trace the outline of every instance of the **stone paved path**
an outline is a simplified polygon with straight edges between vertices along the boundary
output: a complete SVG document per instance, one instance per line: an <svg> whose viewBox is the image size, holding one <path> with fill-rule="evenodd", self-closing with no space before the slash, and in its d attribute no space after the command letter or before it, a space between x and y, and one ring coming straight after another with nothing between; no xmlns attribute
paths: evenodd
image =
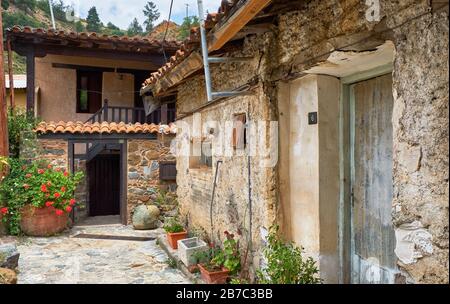
<svg viewBox="0 0 450 304"><path fill-rule="evenodd" d="M47 238L33 238L29 237L19 240L17 244L20 254L18 284L33 284L37 283L48 284L54 283L59 284L63 283L74 284L90 283L94 284L101 283L121 284L162 283L174 284L179 283L190 283L179 270L170 268L167 262L168 258L164 251L153 241L138 241L106 240L73 238L77 234L82 233L121 236L155 237L164 231L160 229L152 231L134 231L130 226L114 225L73 227L71 231L59 236Z"/></svg>

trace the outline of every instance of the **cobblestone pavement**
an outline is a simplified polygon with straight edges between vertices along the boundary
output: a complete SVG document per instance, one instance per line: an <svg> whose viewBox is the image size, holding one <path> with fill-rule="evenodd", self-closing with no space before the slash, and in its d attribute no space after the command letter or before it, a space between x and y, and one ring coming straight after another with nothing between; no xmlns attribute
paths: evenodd
<svg viewBox="0 0 450 304"><path fill-rule="evenodd" d="M117 225L87 226L77 226L62 235L48 238L35 238L27 237L16 241L20 253L18 283L23 284L99 284L103 283L118 284L140 284L165 283L169 284L190 283L179 270L168 267L168 258L164 251L158 246L155 240L147 241L134 241L75 238L74 236L81 233L100 235L155 237L164 232L160 229L151 231L135 231L129 226Z"/></svg>

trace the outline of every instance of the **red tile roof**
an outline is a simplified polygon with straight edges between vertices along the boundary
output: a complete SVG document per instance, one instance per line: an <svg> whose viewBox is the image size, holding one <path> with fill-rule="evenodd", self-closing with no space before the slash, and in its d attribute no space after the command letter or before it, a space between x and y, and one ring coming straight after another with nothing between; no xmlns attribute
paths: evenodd
<svg viewBox="0 0 450 304"><path fill-rule="evenodd" d="M101 34L93 32L70 32L62 30L58 30L50 29L46 30L42 28L34 28L27 26L23 27L19 26L14 26L6 30L8 36L37 37L55 39L63 39L93 42L106 42L121 43L131 45L136 44L145 46L158 47L162 47L162 41L139 36L132 37ZM175 40L166 40L163 46L170 48L170 47L177 48L182 44Z"/></svg>
<svg viewBox="0 0 450 304"><path fill-rule="evenodd" d="M155 133L164 134L176 134L177 130L175 124L163 125L134 123L136 124L114 123L115 122L110 123L106 122L100 123L69 122L65 122L61 121L56 123L52 121L50 122L40 122L34 131L39 134L59 133L82 134L110 134L114 133L119 134L157 134Z"/></svg>
<svg viewBox="0 0 450 304"><path fill-rule="evenodd" d="M195 50L199 48L200 44L200 31L198 27L191 29L189 37L184 41L179 49L170 59L167 63L151 75L141 86L146 87L157 82L161 78L168 73L176 66L191 54ZM205 27L207 31L211 29L225 17L229 16L231 10L240 0L223 0L222 4L217 13L211 13L207 14L205 21Z"/></svg>

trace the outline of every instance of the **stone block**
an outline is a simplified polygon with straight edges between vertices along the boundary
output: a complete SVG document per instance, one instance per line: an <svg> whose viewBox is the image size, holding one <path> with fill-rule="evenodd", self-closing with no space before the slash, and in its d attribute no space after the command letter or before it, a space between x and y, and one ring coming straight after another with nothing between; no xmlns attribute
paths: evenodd
<svg viewBox="0 0 450 304"><path fill-rule="evenodd" d="M0 267L2 268L6 268L14 270L18 267L18 263L20 255L15 244L11 243L6 243L8 244L4 244L0 245Z"/></svg>

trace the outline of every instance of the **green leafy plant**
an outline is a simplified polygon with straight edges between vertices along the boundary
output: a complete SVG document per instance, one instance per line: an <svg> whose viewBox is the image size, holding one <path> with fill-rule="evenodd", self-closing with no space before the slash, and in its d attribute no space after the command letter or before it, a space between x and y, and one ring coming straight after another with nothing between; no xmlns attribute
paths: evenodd
<svg viewBox="0 0 450 304"><path fill-rule="evenodd" d="M257 272L258 280L260 283L267 284L317 284L322 282L318 276L319 272L316 263L311 257L307 258L303 258L303 250L297 247L292 243L285 243L278 235L279 226L272 226L267 241L267 246L264 251L264 255L267 261L267 267Z"/></svg>
<svg viewBox="0 0 450 304"><path fill-rule="evenodd" d="M66 171L59 168L55 168L43 161L35 161L29 164L23 160L9 158L10 169L9 173L0 184L0 205L5 206L0 210L3 215L3 220L9 227L10 234L15 235L20 234L20 226L19 226L21 209L26 205L31 205L37 208L53 208L56 214L62 216L65 212L70 213L76 202L73 196L76 187L83 177L83 172L78 172L73 175Z"/></svg>
<svg viewBox="0 0 450 304"><path fill-rule="evenodd" d="M239 242L234 238L235 236L227 231L225 231L226 240L223 243L223 248L217 247L212 246L209 253L210 260L209 263L205 263L204 267L210 271L220 270L223 267L227 268L230 272L231 275L235 275L240 271L241 267L241 257L239 247Z"/></svg>
<svg viewBox="0 0 450 304"><path fill-rule="evenodd" d="M167 263L170 268L177 268L177 261L174 259L169 257L167 260Z"/></svg>
<svg viewBox="0 0 450 304"><path fill-rule="evenodd" d="M8 131L10 152L10 156L14 158L19 158L21 146L23 142L24 135L33 133L33 129L38 125L39 121L32 113L27 113L24 109L17 108L9 111L8 120Z"/></svg>
<svg viewBox="0 0 450 304"><path fill-rule="evenodd" d="M164 230L168 233L177 233L185 231L183 225L180 224L177 219L170 219L164 226Z"/></svg>

